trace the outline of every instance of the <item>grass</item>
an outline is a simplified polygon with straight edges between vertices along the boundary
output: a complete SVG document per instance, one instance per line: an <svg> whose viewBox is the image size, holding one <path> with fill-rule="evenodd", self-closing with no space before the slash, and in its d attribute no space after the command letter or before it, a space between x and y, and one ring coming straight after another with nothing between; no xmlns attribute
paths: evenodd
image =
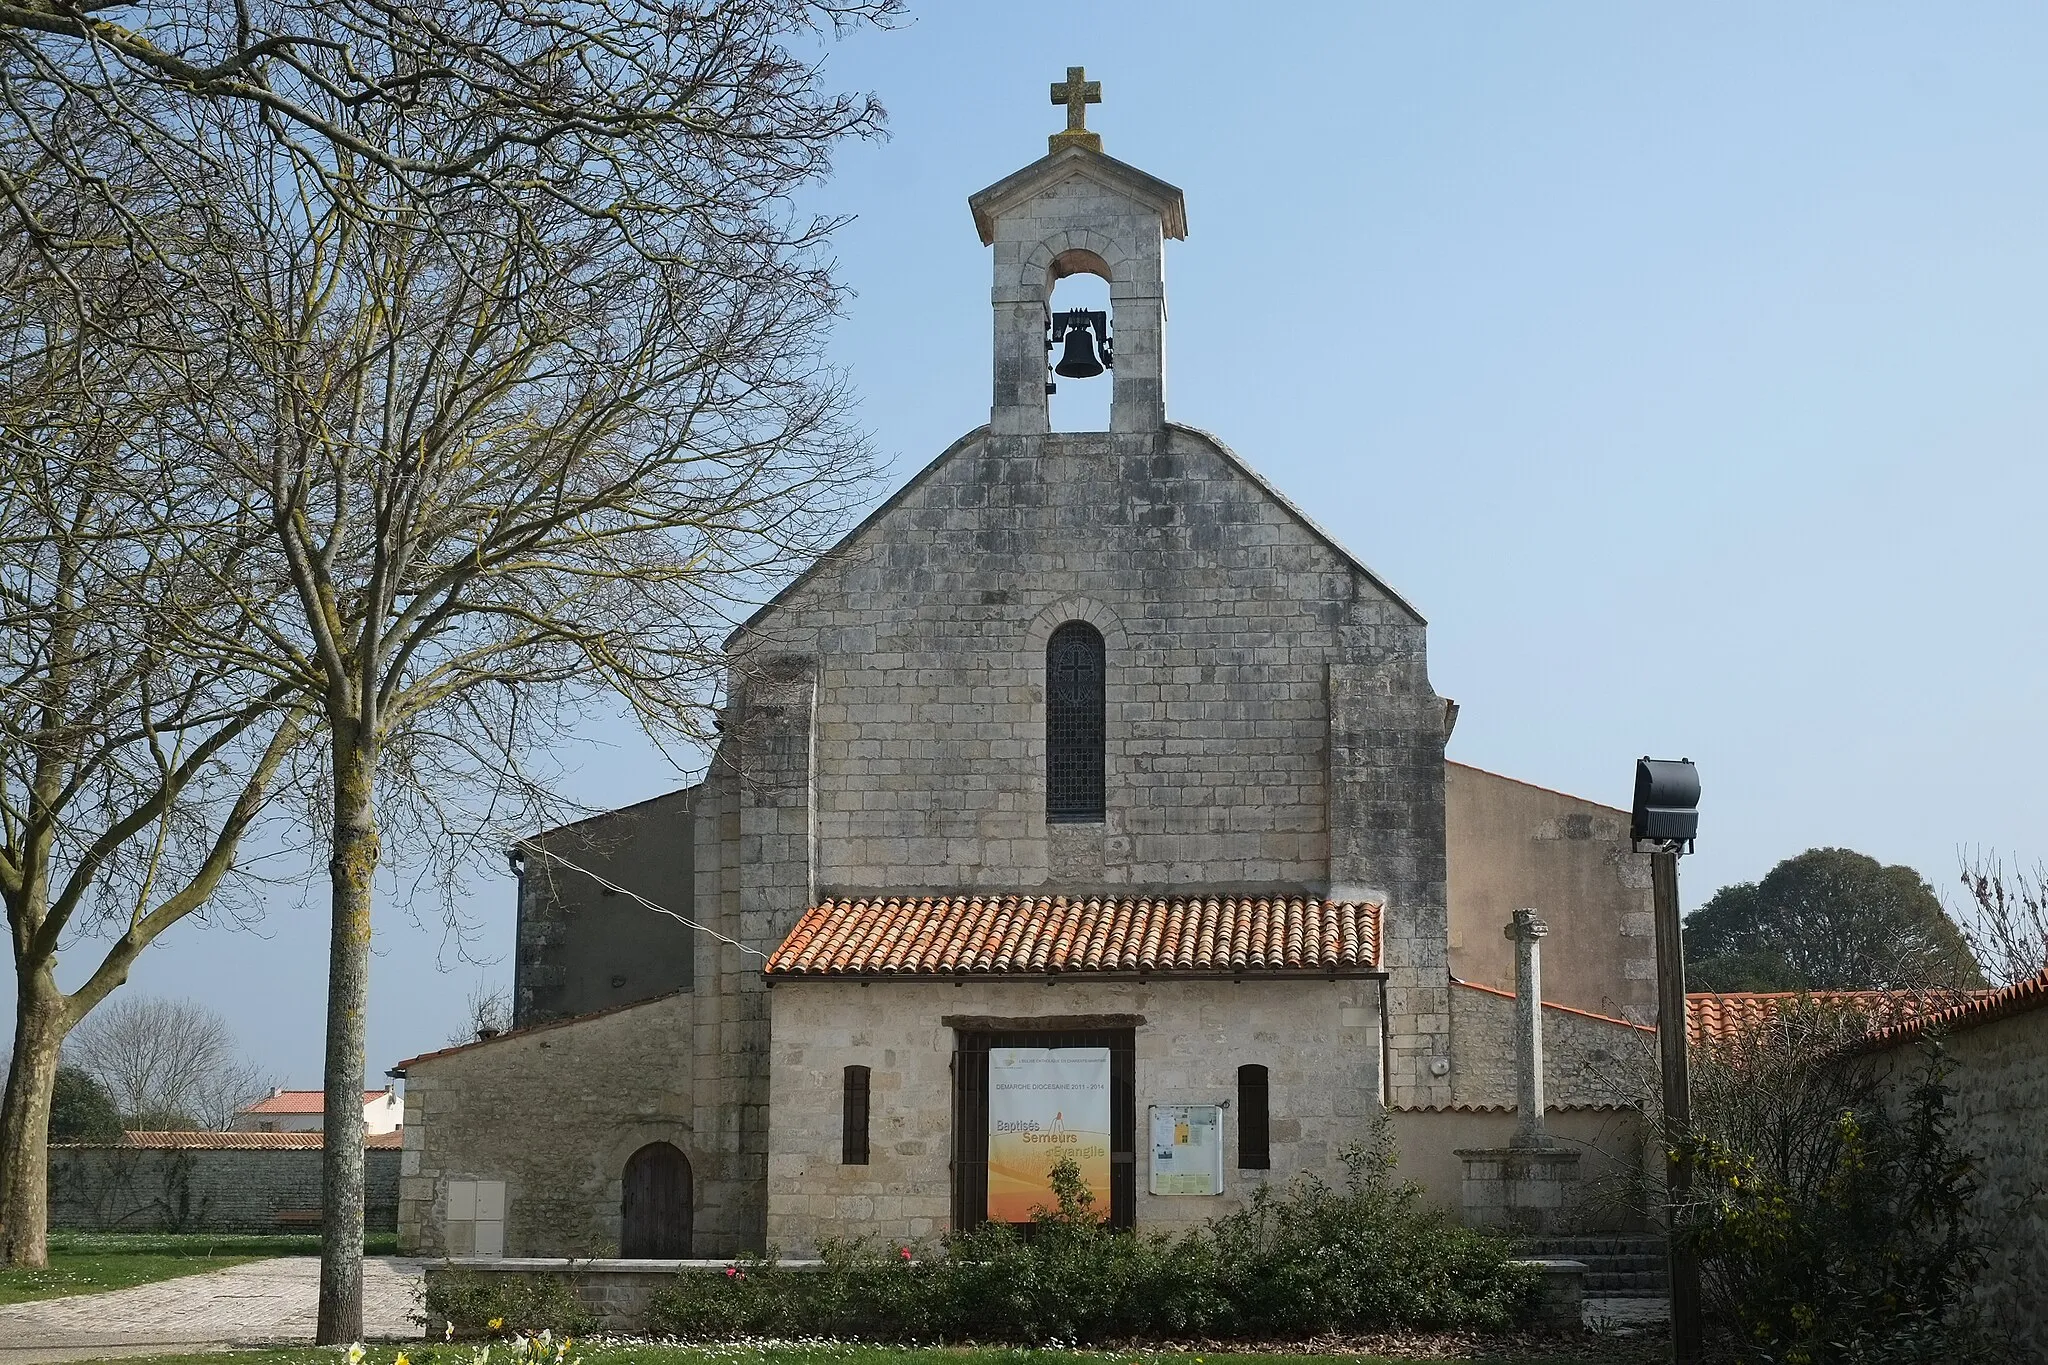
<svg viewBox="0 0 2048 1365"><path fill-rule="evenodd" d="M313 1234L259 1235L192 1234L55 1233L50 1238L49 1265L40 1269L0 1269L0 1305L111 1290L205 1272L269 1257L317 1254L319 1238ZM373 1234L365 1240L370 1254L389 1254L396 1248L393 1234Z"/></svg>
<svg viewBox="0 0 2048 1365"><path fill-rule="evenodd" d="M583 1365L1198 1365L1308 1365L1340 1358L1347 1365L1393 1365L1420 1357L1351 1354L1321 1355L1267 1353L1243 1354L1191 1350L1072 1351L1055 1349L872 1346L841 1343L769 1343L748 1341L694 1346L625 1342L576 1345L573 1357ZM121 1365L334 1365L339 1353L335 1349L300 1348L126 1358ZM1620 1358L1612 1355L1461 1354L1455 1357L1472 1365L1595 1365ZM423 1344L405 1349L410 1365L474 1365L474 1347ZM371 1348L362 1365L392 1365L396 1347Z"/></svg>

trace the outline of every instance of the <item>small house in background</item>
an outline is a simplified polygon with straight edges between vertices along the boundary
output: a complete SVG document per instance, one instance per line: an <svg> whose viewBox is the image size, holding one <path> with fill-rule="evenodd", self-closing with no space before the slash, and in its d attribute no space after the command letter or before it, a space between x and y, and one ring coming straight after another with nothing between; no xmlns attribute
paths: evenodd
<svg viewBox="0 0 2048 1365"><path fill-rule="evenodd" d="M324 1092L320 1090L298 1090L273 1088L268 1096L238 1111L231 1125L232 1131L274 1133L319 1132L323 1127ZM363 1098L366 1137L395 1133L401 1126L403 1107L393 1085L379 1091L364 1091Z"/></svg>

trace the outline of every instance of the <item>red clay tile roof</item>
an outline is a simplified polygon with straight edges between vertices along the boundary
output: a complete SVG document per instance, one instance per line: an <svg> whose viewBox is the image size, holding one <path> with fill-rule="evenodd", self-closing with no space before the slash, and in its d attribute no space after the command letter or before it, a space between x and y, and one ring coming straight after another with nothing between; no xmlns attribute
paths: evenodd
<svg viewBox="0 0 2048 1365"><path fill-rule="evenodd" d="M324 1110L324 1092L320 1090L291 1090L287 1089L258 1101L237 1112L245 1114L318 1114ZM383 1098L387 1092L380 1090L367 1090L362 1094L365 1103Z"/></svg>
<svg viewBox="0 0 2048 1365"><path fill-rule="evenodd" d="M884 975L925 976L972 974L1201 974L1358 973L1376 971L1380 960L1380 906L1364 902L1329 902L1303 897L1082 897L987 894L944 897L868 897L825 901L809 909L763 968L769 978Z"/></svg>
<svg viewBox="0 0 2048 1365"><path fill-rule="evenodd" d="M1973 993L1971 998L1956 1003L1945 1009L1895 1021L1875 1029L1858 1043L1857 1050L1880 1050L1913 1041L1930 1032L1951 1032L1975 1027L2014 1015L2048 1007L2048 968L2036 976L2000 989Z"/></svg>
<svg viewBox="0 0 2048 1365"><path fill-rule="evenodd" d="M85 1142L53 1145L94 1146L152 1149L240 1150L253 1149L321 1149L324 1135L313 1132L125 1131L119 1140L102 1143ZM402 1147L402 1130L365 1137L366 1149L398 1149Z"/></svg>
<svg viewBox="0 0 2048 1365"><path fill-rule="evenodd" d="M1945 1012L1950 1006L1992 993L1945 990L1688 993L1688 1044L1696 1047L1707 1041L1724 1042L1739 1038L1773 1022L1782 1012L1803 1002L1820 1008L1859 1012L1879 1028Z"/></svg>

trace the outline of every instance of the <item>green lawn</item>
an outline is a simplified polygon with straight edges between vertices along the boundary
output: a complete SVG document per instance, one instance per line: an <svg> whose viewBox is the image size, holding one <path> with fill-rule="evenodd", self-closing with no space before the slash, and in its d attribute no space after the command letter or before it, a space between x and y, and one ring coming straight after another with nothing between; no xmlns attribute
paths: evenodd
<svg viewBox="0 0 2048 1365"><path fill-rule="evenodd" d="M833 1343L769 1344L737 1342L699 1346L680 1346L625 1343L575 1346L573 1356L582 1365L1199 1365L1312 1365L1338 1358L1348 1365L1389 1365L1425 1357L1337 1353L1332 1355L1246 1354L1198 1351L1077 1351L1004 1348L896 1348ZM303 1348L192 1355L171 1355L127 1358L121 1365L335 1365L338 1351ZM1432 1350L1427 1359L1457 1359L1476 1365L1618 1365L1622 1362L1662 1360L1662 1352L1568 1354L1493 1354L1476 1347L1471 1354L1444 1355ZM475 1347L424 1344L405 1349L409 1365L473 1365ZM370 1349L362 1365L393 1365L397 1348L386 1346ZM519 1355L498 1346L492 1358L517 1362Z"/></svg>
<svg viewBox="0 0 2048 1365"><path fill-rule="evenodd" d="M53 1233L48 1266L37 1270L0 1269L0 1305L109 1290L209 1271L267 1257L318 1254L318 1239L316 1235L126 1234ZM366 1249L373 1254L390 1254L396 1240L391 1234L366 1238Z"/></svg>

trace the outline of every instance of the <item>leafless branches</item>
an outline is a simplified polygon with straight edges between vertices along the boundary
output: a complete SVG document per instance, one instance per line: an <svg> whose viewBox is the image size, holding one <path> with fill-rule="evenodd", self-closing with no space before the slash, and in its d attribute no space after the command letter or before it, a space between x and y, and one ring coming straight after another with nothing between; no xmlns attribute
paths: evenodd
<svg viewBox="0 0 2048 1365"><path fill-rule="evenodd" d="M194 1001L130 995L110 1003L75 1029L66 1047L68 1058L109 1090L127 1127L148 1130L191 1128L226 1130L240 1109L267 1093L271 1083L258 1066L243 1056L227 1024L218 1013Z"/></svg>
<svg viewBox="0 0 2048 1365"><path fill-rule="evenodd" d="M2048 969L2048 863L2036 863L2032 869L2016 863L2010 866L1995 852L1959 853L1960 879L1968 899L1954 912L1970 949L1995 984L2004 985L2031 978Z"/></svg>

